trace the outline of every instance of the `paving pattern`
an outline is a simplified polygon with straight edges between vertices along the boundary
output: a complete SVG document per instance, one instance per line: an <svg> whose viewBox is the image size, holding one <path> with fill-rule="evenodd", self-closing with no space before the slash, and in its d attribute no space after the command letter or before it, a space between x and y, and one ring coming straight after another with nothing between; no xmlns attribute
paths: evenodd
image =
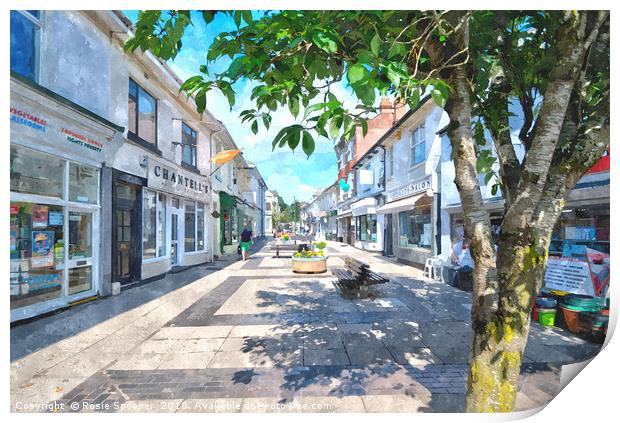
<svg viewBox="0 0 620 423"><path fill-rule="evenodd" d="M331 275L294 275L287 258L275 258L264 247L247 262L231 262L223 270L207 272L193 282L57 342L13 360L11 376L12 410L21 411L18 402L47 403L46 410L56 407L57 411L144 411L177 412L310 411L397 412L401 411L462 412L471 339L470 314L471 295L441 283L424 279L418 270L333 242L328 249L328 267L343 266L343 259L351 254L369 263L374 270L389 277L391 282L374 288L370 299L345 300L333 286ZM518 410L542 407L557 394L562 365L583 361L595 355L601 347L556 328L551 329L533 325L526 350L519 387ZM55 317L54 323L75 321L87 309L74 309ZM48 327L42 319L16 329L44 334ZM11 343L23 352L25 342L12 335Z"/></svg>

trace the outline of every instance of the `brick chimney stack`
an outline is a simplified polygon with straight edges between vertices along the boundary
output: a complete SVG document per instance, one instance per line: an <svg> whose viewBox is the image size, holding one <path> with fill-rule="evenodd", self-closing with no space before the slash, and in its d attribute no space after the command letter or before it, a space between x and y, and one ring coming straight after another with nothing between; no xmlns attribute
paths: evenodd
<svg viewBox="0 0 620 423"><path fill-rule="evenodd" d="M392 103L390 99L386 97L381 98L380 107L380 113L383 114L388 113L392 113Z"/></svg>
<svg viewBox="0 0 620 423"><path fill-rule="evenodd" d="M406 109L405 104L401 99L397 99L394 103L394 121L396 122L400 120L404 115L406 113Z"/></svg>

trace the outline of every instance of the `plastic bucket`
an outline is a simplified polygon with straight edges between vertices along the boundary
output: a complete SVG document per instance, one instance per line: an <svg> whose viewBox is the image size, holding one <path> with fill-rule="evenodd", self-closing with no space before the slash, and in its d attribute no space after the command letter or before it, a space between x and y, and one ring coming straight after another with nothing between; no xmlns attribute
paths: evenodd
<svg viewBox="0 0 620 423"><path fill-rule="evenodd" d="M579 333L579 311L571 309L561 306L563 313L564 319L569 330L574 333Z"/></svg>
<svg viewBox="0 0 620 423"><path fill-rule="evenodd" d="M542 308L546 308L549 309L554 308L558 305L556 300L552 298L542 297L538 297L536 301L538 307Z"/></svg>
<svg viewBox="0 0 620 423"><path fill-rule="evenodd" d="M554 326L555 321L556 309L547 309L540 308L538 311L539 323L540 323L544 326Z"/></svg>

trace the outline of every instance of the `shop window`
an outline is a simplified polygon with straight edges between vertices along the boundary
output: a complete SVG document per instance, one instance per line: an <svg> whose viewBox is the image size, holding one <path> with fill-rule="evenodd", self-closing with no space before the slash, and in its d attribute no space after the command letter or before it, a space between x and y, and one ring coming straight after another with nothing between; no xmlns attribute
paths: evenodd
<svg viewBox="0 0 620 423"><path fill-rule="evenodd" d="M58 206L20 202L10 202L10 305L11 309L23 307L57 298L63 296L64 270L64 207Z"/></svg>
<svg viewBox="0 0 620 423"><path fill-rule="evenodd" d="M205 249L205 238L204 234L205 222L205 209L204 204L198 202L196 212L196 218L197 224L196 222L197 242L197 251L201 251Z"/></svg>
<svg viewBox="0 0 620 423"><path fill-rule="evenodd" d="M356 238L361 241L376 242L377 240L377 234L376 215L364 215L356 217L355 225L356 227Z"/></svg>
<svg viewBox="0 0 620 423"><path fill-rule="evenodd" d="M143 258L147 259L166 256L165 229L165 218L166 214L165 207L165 195L144 189L143 192L143 224L142 228L143 238Z"/></svg>
<svg viewBox="0 0 620 423"><path fill-rule="evenodd" d="M11 70L35 82L36 78L39 44L40 20L40 11L10 11L10 66Z"/></svg>
<svg viewBox="0 0 620 423"><path fill-rule="evenodd" d="M597 250L606 254L610 254L610 211L609 204L601 204L588 206L568 207L563 210L559 218L554 230L549 250L550 254L559 254L569 256L585 247Z"/></svg>
<svg viewBox="0 0 620 423"><path fill-rule="evenodd" d="M421 125L412 132L411 141L411 166L413 166L421 163L425 161L426 155L426 148L424 136L424 125Z"/></svg>
<svg viewBox="0 0 620 423"><path fill-rule="evenodd" d="M129 78L128 120L128 130L129 138L135 140L140 140L150 144L156 145L157 119L156 115L157 111L157 100L149 94L141 87Z"/></svg>
<svg viewBox="0 0 620 423"><path fill-rule="evenodd" d="M79 202L97 204L98 200L98 196L99 174L98 169L87 166L70 163L69 180L69 200Z"/></svg>
<svg viewBox="0 0 620 423"><path fill-rule="evenodd" d="M399 233L400 237L399 242L400 247L407 247L430 248L432 236L431 211L429 206L422 208L416 208L413 210L399 213Z"/></svg>
<svg viewBox="0 0 620 423"><path fill-rule="evenodd" d="M182 125L182 162L188 165L196 167L197 163L197 133L191 128L184 123Z"/></svg>
<svg viewBox="0 0 620 423"><path fill-rule="evenodd" d="M11 191L30 194L34 194L62 198L64 190L65 161L58 158L26 149L11 147L10 160L10 185Z"/></svg>
<svg viewBox="0 0 620 423"><path fill-rule="evenodd" d="M196 251L196 244L195 246L196 236L195 232L196 226L196 208L194 202L186 202L185 205L185 252L191 252Z"/></svg>

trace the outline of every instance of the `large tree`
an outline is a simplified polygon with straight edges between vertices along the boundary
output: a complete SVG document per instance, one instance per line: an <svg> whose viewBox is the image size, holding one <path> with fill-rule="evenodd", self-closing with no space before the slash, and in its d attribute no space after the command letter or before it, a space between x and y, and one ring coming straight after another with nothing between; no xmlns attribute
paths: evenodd
<svg viewBox="0 0 620 423"><path fill-rule="evenodd" d="M551 234L570 190L609 145L609 13L598 11L536 11L532 12L486 11L272 11L250 13L246 11L150 11L139 14L134 36L126 44L127 50L146 49L165 59L173 59L181 48L183 32L199 14L208 26L216 13L224 13L234 20L237 29L218 35L206 54L209 63L227 57L232 62L226 71L210 76L208 62L199 69L201 73L186 80L181 89L194 97L199 111L206 108L206 92L219 89L233 106L235 100L234 83L243 78L256 82L252 95L254 108L242 111L240 117L256 133L260 125L269 127L272 112L287 107L297 120L274 136L273 147L301 148L310 156L319 137L352 139L357 124L366 132L366 117L375 110L377 95L393 95L413 108L427 91L451 118L447 131L456 172L455 180L463 206L465 234L471 240L474 274L472 317L473 341L468 384L467 411L511 411L514 405L521 360L529 329L531 305L542 284ZM490 218L483 203L477 174L487 172L487 182L495 179L505 198L505 212L499 235L497 253L492 242ZM519 161L510 138L508 105L514 101L521 106L525 122L519 132L526 156ZM337 83L349 84L361 105L349 111L330 88ZM484 133L489 133L496 155L491 154ZM494 176L492 163L498 160L499 173Z"/></svg>

